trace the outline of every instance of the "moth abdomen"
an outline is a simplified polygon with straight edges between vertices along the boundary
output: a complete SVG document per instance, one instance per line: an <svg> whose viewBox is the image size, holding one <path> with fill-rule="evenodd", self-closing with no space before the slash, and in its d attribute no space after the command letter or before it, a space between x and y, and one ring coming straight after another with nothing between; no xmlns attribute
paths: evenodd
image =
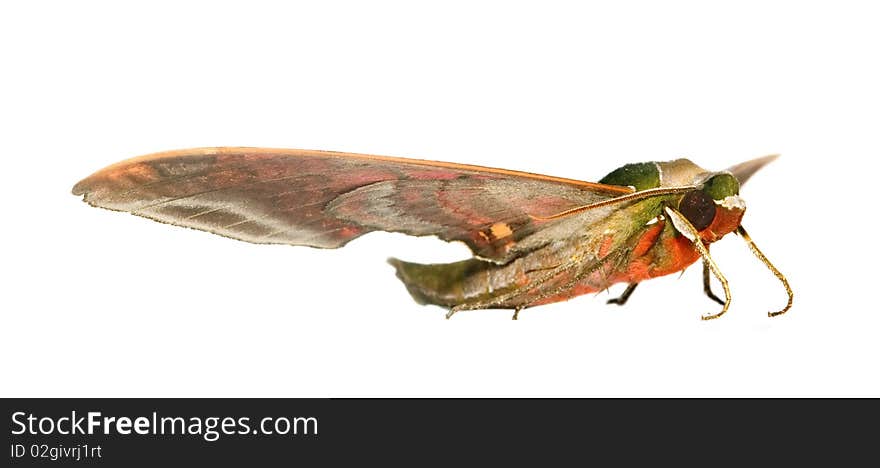
<svg viewBox="0 0 880 468"><path fill-rule="evenodd" d="M473 258L457 262L442 264L424 264L408 262L389 257L388 263L395 267L398 278L404 283L414 300L421 304L431 304L449 308L457 306L478 304L490 302L493 298L511 290L515 282L515 264L499 265ZM492 308L508 308L502 304L494 304Z"/></svg>

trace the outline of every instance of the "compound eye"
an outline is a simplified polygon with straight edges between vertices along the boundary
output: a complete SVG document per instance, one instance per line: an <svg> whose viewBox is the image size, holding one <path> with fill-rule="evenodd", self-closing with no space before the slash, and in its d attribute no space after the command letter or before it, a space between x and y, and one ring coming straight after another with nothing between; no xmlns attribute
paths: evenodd
<svg viewBox="0 0 880 468"><path fill-rule="evenodd" d="M714 219L716 212L716 205L713 199L701 190L696 190L686 194L680 202L678 210L685 216L698 231L702 231L710 225Z"/></svg>

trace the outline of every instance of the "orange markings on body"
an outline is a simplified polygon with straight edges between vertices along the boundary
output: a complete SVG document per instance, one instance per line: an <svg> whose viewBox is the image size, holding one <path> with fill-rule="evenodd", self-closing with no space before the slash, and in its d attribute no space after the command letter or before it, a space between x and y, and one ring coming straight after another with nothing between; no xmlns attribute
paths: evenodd
<svg viewBox="0 0 880 468"><path fill-rule="evenodd" d="M648 251L656 242L665 225L665 221L660 220L656 223L645 232L639 240L632 254L634 258L643 257Z"/></svg>
<svg viewBox="0 0 880 468"><path fill-rule="evenodd" d="M710 225L700 233L703 240L708 243L715 242L727 234L735 231L740 224L745 210L737 209L727 209L719 206L715 217Z"/></svg>
<svg viewBox="0 0 880 468"><path fill-rule="evenodd" d="M631 259L624 272L613 276L611 283L624 282L636 282L653 277L654 255L647 255L656 244L666 224L664 220L660 220L643 233L632 252Z"/></svg>
<svg viewBox="0 0 880 468"><path fill-rule="evenodd" d="M694 246L692 242L683 235L673 235L662 240L662 247L664 251L663 259L667 260L660 264L656 264L649 270L647 275L632 279L631 281L638 281L671 274L683 270L695 262L700 256L699 252Z"/></svg>
<svg viewBox="0 0 880 468"><path fill-rule="evenodd" d="M623 274L615 276L613 283L622 282L638 282L653 277L652 272L652 266L649 260L644 258L640 258L632 261L627 267Z"/></svg>
<svg viewBox="0 0 880 468"><path fill-rule="evenodd" d="M701 258L700 253L688 238L676 232L665 231L666 221L660 220L648 228L639 238L629 257L629 262L621 268L606 276L597 272L582 279L576 286L566 291L543 299L531 305L542 305L567 300L579 295L598 292L616 283L635 283L649 279L682 271ZM712 224L699 233L705 243L711 243L736 230L744 214L744 210L719 207ZM606 256L611 252L614 238L611 234L602 239L598 251L599 259Z"/></svg>
<svg viewBox="0 0 880 468"><path fill-rule="evenodd" d="M607 235L603 240L600 246L598 254L598 258L603 258L607 256L610 251L614 241L614 235Z"/></svg>

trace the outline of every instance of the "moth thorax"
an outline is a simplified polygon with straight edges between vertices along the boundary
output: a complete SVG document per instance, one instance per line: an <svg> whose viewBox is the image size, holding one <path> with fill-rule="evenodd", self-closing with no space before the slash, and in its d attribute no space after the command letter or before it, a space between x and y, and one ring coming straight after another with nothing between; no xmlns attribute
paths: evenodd
<svg viewBox="0 0 880 468"><path fill-rule="evenodd" d="M693 184L704 176L709 172L687 159L680 159L672 161L656 163L660 172L660 186L665 187L679 187Z"/></svg>
<svg viewBox="0 0 880 468"><path fill-rule="evenodd" d="M649 162L645 163L640 163L628 164L616 169L601 179L600 183L604 184L633 187L640 191L660 186L660 170L657 163Z"/></svg>

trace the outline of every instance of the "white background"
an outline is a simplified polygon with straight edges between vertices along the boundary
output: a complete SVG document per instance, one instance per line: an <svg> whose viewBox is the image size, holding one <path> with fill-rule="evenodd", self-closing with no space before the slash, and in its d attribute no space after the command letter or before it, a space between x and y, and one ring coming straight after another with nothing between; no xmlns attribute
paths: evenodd
<svg viewBox="0 0 880 468"><path fill-rule="evenodd" d="M119 2L6 2L0 9L0 138L2 145L2 396L711 396L880 395L877 367L878 346L876 204L880 117L879 27L871 2L734 2L723 8L707 2L605 2L587 7L579 2L377 2L145 2L136 8ZM732 284L733 304L727 317L702 323L699 315L718 308L702 295L700 267L643 284L626 307L605 306L606 293L525 311L515 323L506 311L467 312L446 321L440 308L416 306L384 260L387 256L442 261L467 255L462 246L377 232L334 252L287 246L257 246L89 207L68 193L74 182L116 160L156 151L217 144L326 149L481 164L594 181L622 163L688 157L710 170L774 152L784 156L753 178L742 192L750 207L743 224L795 288L795 306L788 315L770 320L765 314L786 302L780 285L734 235L713 246L713 254Z"/></svg>

